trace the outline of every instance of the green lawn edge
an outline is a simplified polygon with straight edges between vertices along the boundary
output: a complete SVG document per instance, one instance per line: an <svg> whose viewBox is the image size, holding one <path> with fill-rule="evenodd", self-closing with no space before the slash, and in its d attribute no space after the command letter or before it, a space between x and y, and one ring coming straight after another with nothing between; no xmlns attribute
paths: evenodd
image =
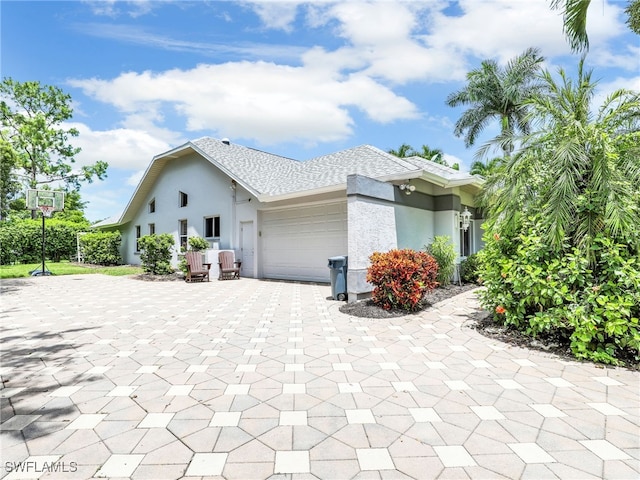
<svg viewBox="0 0 640 480"><path fill-rule="evenodd" d="M89 265L67 262L46 262L44 267L54 275L98 274L114 276L122 276L140 274L143 272L141 267L128 265L102 267L102 266ZM0 265L0 279L29 277L31 271L41 269L41 263L30 263L32 264Z"/></svg>

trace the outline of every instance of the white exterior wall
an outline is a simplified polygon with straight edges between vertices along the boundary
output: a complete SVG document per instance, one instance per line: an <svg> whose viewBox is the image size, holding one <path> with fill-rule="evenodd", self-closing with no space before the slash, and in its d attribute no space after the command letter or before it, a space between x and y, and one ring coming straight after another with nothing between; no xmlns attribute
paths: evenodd
<svg viewBox="0 0 640 480"><path fill-rule="evenodd" d="M434 212L405 206L395 206L395 212L397 235L397 247L401 249L407 248L417 250L423 250L426 244L430 243L433 239L434 235Z"/></svg>
<svg viewBox="0 0 640 480"><path fill-rule="evenodd" d="M256 219L256 199L238 206L233 204L234 192L230 187L232 180L197 154L177 159L168 163L157 180L150 193L142 202L142 206L123 232L123 256L126 263L140 264L139 253L135 251L135 227L140 224L142 237L149 233L149 224L155 224L155 234L170 233L175 237L175 245L172 262L176 267L178 261L179 245L179 220L187 219L188 237L197 236L204 237L205 217L220 216L220 226L219 249L236 249L238 240L237 222L241 219ZM252 198L248 193L238 185L234 194L238 200ZM188 194L188 203L186 207L180 207L179 192ZM155 198L155 213L149 213L149 203Z"/></svg>
<svg viewBox="0 0 640 480"><path fill-rule="evenodd" d="M459 212L451 210L447 210L441 211L434 212L434 236L448 236L453 244L456 252L460 252L460 233L458 216Z"/></svg>

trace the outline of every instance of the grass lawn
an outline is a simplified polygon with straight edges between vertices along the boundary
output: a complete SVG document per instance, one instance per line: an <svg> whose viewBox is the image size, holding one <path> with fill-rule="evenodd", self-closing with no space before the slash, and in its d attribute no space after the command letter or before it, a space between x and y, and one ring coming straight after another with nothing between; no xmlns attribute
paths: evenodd
<svg viewBox="0 0 640 480"><path fill-rule="evenodd" d="M136 274L142 273L142 268L135 266L121 266L99 267L91 265L85 265L73 263L67 261L58 263L50 262L45 262L45 268L55 275L88 274L97 274L95 273L117 276ZM0 279L5 278L13 278L26 277L30 276L30 270L41 270L41 263L33 263L31 264L7 265L0 266Z"/></svg>

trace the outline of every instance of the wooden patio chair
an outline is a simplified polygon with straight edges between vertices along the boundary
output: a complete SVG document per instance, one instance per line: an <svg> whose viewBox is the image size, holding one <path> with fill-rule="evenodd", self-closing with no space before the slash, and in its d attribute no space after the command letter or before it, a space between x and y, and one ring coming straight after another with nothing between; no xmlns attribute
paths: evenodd
<svg viewBox="0 0 640 480"><path fill-rule="evenodd" d="M235 261L234 252L230 251L222 251L218 253L219 267L219 276L218 280L240 279L240 273L241 261Z"/></svg>
<svg viewBox="0 0 640 480"><path fill-rule="evenodd" d="M187 265L187 272L186 281L191 282L195 280L204 281L205 277L208 282L209 280L209 272L211 267L211 263L205 263L202 259L202 253L197 251L189 251L185 253L185 258Z"/></svg>

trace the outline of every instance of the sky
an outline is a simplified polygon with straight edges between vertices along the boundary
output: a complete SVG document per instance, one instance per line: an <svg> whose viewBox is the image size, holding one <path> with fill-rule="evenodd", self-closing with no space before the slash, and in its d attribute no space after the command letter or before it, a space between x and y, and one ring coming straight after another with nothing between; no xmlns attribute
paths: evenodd
<svg viewBox="0 0 640 480"><path fill-rule="evenodd" d="M549 9L549 0L367 1L314 2L270 1L20 1L3 0L0 5L0 64L2 76L56 86L71 95L75 115L64 127L74 127L81 133L70 141L83 150L76 158L76 165L89 165L100 159L109 163L108 179L81 186L88 220L97 221L121 213L153 157L193 139L210 136L302 161L365 143L387 151L406 143L419 150L422 145L442 149L449 164L459 162L462 170L468 170L478 147L497 133L497 125L487 129L474 147L468 149L453 133L454 124L465 109L446 106L447 95L464 87L466 73L488 58L504 64L528 48L537 47L546 60L543 66L553 73L562 67L574 77L581 54L572 53L562 32L561 13ZM640 38L624 25L626 0L592 0L587 22L590 45L585 64L599 81L597 97L601 98L619 87L640 90Z"/></svg>

